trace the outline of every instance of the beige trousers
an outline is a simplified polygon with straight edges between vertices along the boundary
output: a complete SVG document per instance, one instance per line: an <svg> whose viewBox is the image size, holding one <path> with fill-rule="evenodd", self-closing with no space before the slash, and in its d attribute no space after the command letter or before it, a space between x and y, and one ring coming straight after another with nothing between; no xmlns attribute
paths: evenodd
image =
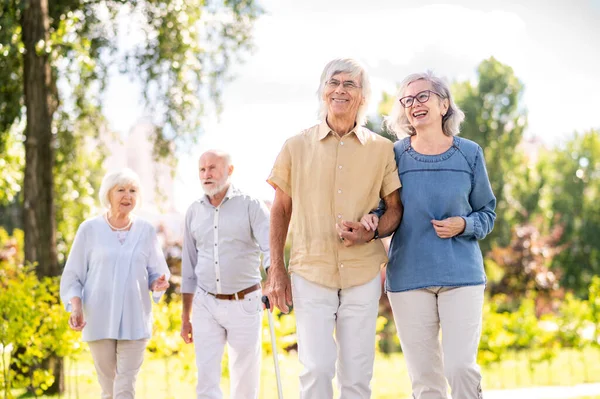
<svg viewBox="0 0 600 399"><path fill-rule="evenodd" d="M135 385L137 376L142 364L145 350L149 339L133 340L120 340L106 339L88 342L102 391L101 399L131 399L135 398Z"/></svg>
<svg viewBox="0 0 600 399"><path fill-rule="evenodd" d="M482 399L480 370L476 360L481 331L484 294L484 285L459 287L435 287L388 294L412 385L414 399L445 399L449 397L447 380L450 386L453 399Z"/></svg>
<svg viewBox="0 0 600 399"><path fill-rule="evenodd" d="M381 282L379 274L372 280L362 285L343 289L333 289L309 281L296 274L292 274L293 305L296 318L298 350L299 359L303 367L300 377L300 399L333 399L332 380L336 374L341 399L367 399L371 397L370 383L374 366L376 325L379 299L381 295Z"/></svg>

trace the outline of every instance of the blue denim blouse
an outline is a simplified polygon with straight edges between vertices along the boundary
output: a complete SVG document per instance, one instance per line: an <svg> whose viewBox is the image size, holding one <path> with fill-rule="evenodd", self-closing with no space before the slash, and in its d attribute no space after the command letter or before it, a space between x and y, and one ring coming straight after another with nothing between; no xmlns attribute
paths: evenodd
<svg viewBox="0 0 600 399"><path fill-rule="evenodd" d="M404 210L402 221L392 238L387 269L386 289L392 293L434 286L463 286L485 284L486 280L482 255L478 242L493 230L496 200L491 188L481 147L474 142L463 138L454 137L452 147L439 155L424 155L417 152L411 147L410 136L395 143L394 150L402 187L400 192ZM441 220L452 216L462 216L467 223L463 234L447 239L438 238L430 220Z"/></svg>

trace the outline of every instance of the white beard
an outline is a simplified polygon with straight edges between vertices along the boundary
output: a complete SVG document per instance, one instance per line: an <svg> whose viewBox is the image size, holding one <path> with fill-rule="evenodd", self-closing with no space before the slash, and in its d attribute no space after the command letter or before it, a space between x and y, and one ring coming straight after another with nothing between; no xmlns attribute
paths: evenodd
<svg viewBox="0 0 600 399"><path fill-rule="evenodd" d="M207 196L212 197L217 194L221 192L229 183L229 178L228 176L219 182L215 182L213 181L214 184L210 186L205 186L207 185L203 184L202 185L203 190Z"/></svg>

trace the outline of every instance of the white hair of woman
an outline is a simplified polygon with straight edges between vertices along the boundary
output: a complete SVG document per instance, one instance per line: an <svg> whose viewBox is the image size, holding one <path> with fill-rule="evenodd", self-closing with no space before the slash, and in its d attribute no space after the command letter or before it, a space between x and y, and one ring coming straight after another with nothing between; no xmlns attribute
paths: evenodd
<svg viewBox="0 0 600 399"><path fill-rule="evenodd" d="M102 181L99 192L99 197L101 205L106 209L110 209L109 193L115 186L131 184L138 189L137 197L136 208L140 206L142 198L141 193L141 185L139 177L134 171L128 168L125 168L109 172L105 175Z"/></svg>

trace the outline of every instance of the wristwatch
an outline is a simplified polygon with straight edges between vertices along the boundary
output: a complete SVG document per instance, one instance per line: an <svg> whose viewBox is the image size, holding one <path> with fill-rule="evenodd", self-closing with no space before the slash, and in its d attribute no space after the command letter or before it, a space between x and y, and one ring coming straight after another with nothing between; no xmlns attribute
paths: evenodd
<svg viewBox="0 0 600 399"><path fill-rule="evenodd" d="M370 242L379 238L379 234L378 229L377 227L374 231L374 237L370 240L368 241Z"/></svg>

